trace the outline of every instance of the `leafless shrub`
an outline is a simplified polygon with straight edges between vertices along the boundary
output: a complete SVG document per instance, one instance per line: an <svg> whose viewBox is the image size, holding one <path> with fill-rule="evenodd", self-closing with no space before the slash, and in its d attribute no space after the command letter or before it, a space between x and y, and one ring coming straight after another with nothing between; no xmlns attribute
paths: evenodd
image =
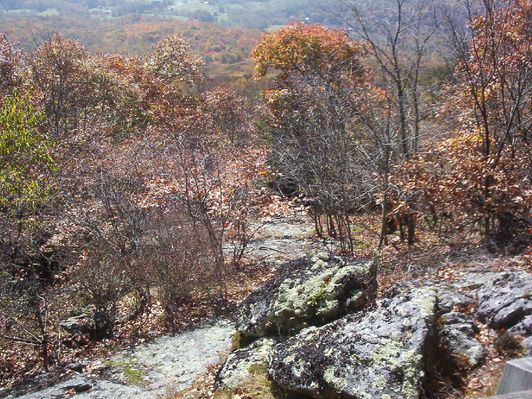
<svg viewBox="0 0 532 399"><path fill-rule="evenodd" d="M348 92L339 93L320 78L314 77L301 82L291 93L290 106L297 109L297 114L284 115L275 132L271 160L276 170L282 171L283 175L289 179L297 182L312 209L312 214L318 235L323 236L326 231L330 236L338 238L344 250L353 251L353 241L350 226L350 215L370 206L376 186L374 172L381 153L374 150L353 125L354 110L347 100L349 96Z"/></svg>
<svg viewBox="0 0 532 399"><path fill-rule="evenodd" d="M111 335L116 316L116 305L119 299L130 292L134 292L139 298L137 309L133 312L132 318L146 310L150 301L150 292L149 281L144 270L142 241L147 228L147 211L137 204L135 196L141 193L143 189L142 179L133 172L126 174L100 172L92 190L96 201L94 207L86 210L85 214L77 221L85 235L82 244L82 249L86 254L81 261L80 269L75 277L79 284L79 293L86 303L93 307L94 326L93 337L99 339Z"/></svg>
<svg viewBox="0 0 532 399"><path fill-rule="evenodd" d="M115 324L117 311L117 303L122 297L131 291L133 285L130 276L119 260L114 259L103 252L99 252L99 248L95 247L89 258L90 262L81 268L76 275L76 279L79 284L79 289L80 297L89 305L93 308L93 318L92 339L102 339L111 335Z"/></svg>
<svg viewBox="0 0 532 399"><path fill-rule="evenodd" d="M39 348L45 370L49 367L52 361L50 350L50 324L48 320L48 300L42 283L36 274L22 278L16 278L8 273L0 271L0 339L6 340L16 344L28 345Z"/></svg>
<svg viewBox="0 0 532 399"><path fill-rule="evenodd" d="M196 224L181 211L175 209L168 212L154 210L150 218L150 230L146 239L146 248L148 271L152 285L157 288L157 296L162 305L165 312L165 319L169 327L174 327L179 315L178 311L180 306L189 302L194 299L204 298L211 300L223 297L224 289L217 267L217 254L212 246L207 245L209 238L208 233L202 224Z"/></svg>

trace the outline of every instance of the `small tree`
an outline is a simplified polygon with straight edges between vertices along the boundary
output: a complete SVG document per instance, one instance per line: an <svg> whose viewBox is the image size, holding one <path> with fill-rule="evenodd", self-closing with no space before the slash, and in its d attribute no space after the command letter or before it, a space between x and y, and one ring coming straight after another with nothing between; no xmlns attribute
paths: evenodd
<svg viewBox="0 0 532 399"><path fill-rule="evenodd" d="M171 35L157 44L154 48L152 53L147 56L145 62L146 68L156 76L164 81L168 84L184 84L192 86L203 80L203 63L202 59L194 55L188 42L176 35Z"/></svg>
<svg viewBox="0 0 532 399"><path fill-rule="evenodd" d="M524 150L526 154L530 154L530 147L532 120L530 111L531 107L532 77L532 54L530 40L530 19L531 7L530 2L507 0L502 2L465 0L463 4L467 15L468 27L465 33L453 20L449 18L449 29L457 63L456 73L460 81L460 87L466 94L463 98L467 107L462 117L473 125L481 138L480 149L485 166L481 171L483 183L481 198L479 202L483 215L483 236L488 237L494 232L498 237L509 236L517 221L511 213L500 212L497 203L494 199L498 196L497 189L497 176L508 147L515 147L510 153Z"/></svg>
<svg viewBox="0 0 532 399"><path fill-rule="evenodd" d="M429 46L438 26L433 0L397 0L376 4L372 7L366 4L362 8L358 0L347 1L351 6L354 15L348 22L354 37L364 43L367 50L378 70L379 85L386 91L392 117L390 121L394 123L394 151L404 159L408 159L417 152L421 143L421 123L426 116L423 102L420 81L423 61L429 51Z"/></svg>
<svg viewBox="0 0 532 399"><path fill-rule="evenodd" d="M119 299L130 292L136 294L138 300L137 305L130 317L135 317L148 309L151 301L149 273L146 269L145 248L143 241L149 226L147 211L137 203L137 198L144 193L145 188L141 177L133 171L128 171L123 174L116 170L111 172L101 171L95 182L93 189L95 204L93 208L79 219L77 223L85 234L85 242L80 244L86 255L81 263L76 279L80 284L80 294L87 304L93 307L94 330L92 335L96 339L101 339L112 334L116 317L116 305Z"/></svg>
<svg viewBox="0 0 532 399"><path fill-rule="evenodd" d="M146 252L147 262L150 266L147 272L153 285L158 287L158 298L164 309L165 321L169 327L174 328L178 326L176 322L180 320L182 316L179 312L179 306L188 304L193 300L199 301L207 299L213 301L220 298L225 294L217 263L218 259L218 254L215 247L208 244L211 239L203 224L197 224L184 212L171 206L163 210L153 209L150 213L150 229L146 238Z"/></svg>
<svg viewBox="0 0 532 399"><path fill-rule="evenodd" d="M530 143L531 119L532 67L529 18L531 9L529 2L513 1L496 2L488 1L463 1L468 26L462 29L459 22L449 20L449 31L454 50L456 65L455 74L457 81L452 94L442 109L450 128L447 133L452 137L435 144L433 148L405 165L396 174L396 183L403 193L419 198L419 204L433 223L449 225L448 231L474 233L493 249L519 251L530 242L530 189L532 160Z"/></svg>
<svg viewBox="0 0 532 399"><path fill-rule="evenodd" d="M253 53L257 63L257 76L264 76L271 71L277 71L274 89L264 91L265 101L271 113L270 125L273 132L272 162L278 172L297 183L312 204L317 233L322 234L321 216L325 214L329 234L338 237L348 250L353 250L349 215L367 206L372 200L374 185L373 170L375 153L367 150L368 141L355 126L362 92L366 89L367 75L361 65L361 60L364 50L360 44L350 39L345 32L329 30L321 26L297 24L263 36Z"/></svg>
<svg viewBox="0 0 532 399"><path fill-rule="evenodd" d="M0 109L0 210L3 216L12 220L14 224L15 238L21 238L28 217L36 212L47 201L51 188L51 174L57 170L56 164L51 155L51 144L37 129L42 120L42 115L35 110L28 99L16 94L5 99L3 105Z"/></svg>
<svg viewBox="0 0 532 399"><path fill-rule="evenodd" d="M113 332L116 320L117 310L117 304L120 299L131 291L134 286L132 279L126 268L124 268L119 257L111 255L102 250L102 246L94 242L94 249L88 253L90 261L79 270L76 276L76 280L79 284L79 291L81 299L88 305L93 308L93 325L91 333L92 339L99 340L111 336Z"/></svg>
<svg viewBox="0 0 532 399"><path fill-rule="evenodd" d="M83 104L92 99L90 88L84 81L85 73L83 65L88 56L87 52L80 44L75 41L56 34L37 48L30 59L31 78L39 94L43 111L46 116L45 123L50 133L56 137L60 137L77 128L82 114Z"/></svg>
<svg viewBox="0 0 532 399"><path fill-rule="evenodd" d="M425 94L428 88L422 85L423 63L431 51L432 40L438 28L438 21L435 8L432 0L396 0L368 5L356 0L346 0L352 10L352 16L347 20L354 38L363 42L368 53L370 62L376 66L374 84L379 88L381 100L379 105L375 104L376 110L364 110L359 115L364 129L369 130L376 139L376 147L383 155L379 163L379 201L382 211L380 246L385 243L387 235L399 225L402 240L407 237L403 232L403 223L408 225L408 244L414 243L416 197L402 192L390 183L392 168L395 164L408 160L418 152L423 140L423 122L430 113Z"/></svg>
<svg viewBox="0 0 532 399"><path fill-rule="evenodd" d="M48 345L49 343L47 313L48 306L45 291L46 281L38 262L40 254L39 225L39 211L47 202L52 187L51 176L57 169L54 159L50 156L51 145L39 131L38 127L42 119L40 114L36 112L28 99L16 94L6 97L0 111L0 312L2 321L0 325L0 337L19 343L36 345L41 348L44 366L48 368L49 360Z"/></svg>

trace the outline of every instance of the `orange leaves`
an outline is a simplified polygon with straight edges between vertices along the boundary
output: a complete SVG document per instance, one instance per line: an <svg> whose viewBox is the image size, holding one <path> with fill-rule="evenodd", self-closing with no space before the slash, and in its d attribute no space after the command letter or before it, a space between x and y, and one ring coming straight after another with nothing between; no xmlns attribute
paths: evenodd
<svg viewBox="0 0 532 399"><path fill-rule="evenodd" d="M346 106L346 102L357 101L356 96L365 90L367 74L361 64L361 58L363 54L363 45L351 39L344 31L328 29L320 25L308 25L301 22L284 28L276 32L264 34L255 48L252 55L256 62L256 76L264 78L270 71L277 72L274 88L263 91L266 105L272 116L271 126L291 125L298 126L304 130L310 127L310 117L319 119L318 113L327 113L326 109L337 108L341 102L343 115L335 123L346 123L339 120L346 117L345 113L350 107Z"/></svg>
<svg viewBox="0 0 532 399"><path fill-rule="evenodd" d="M479 129L482 135L492 136L494 144L503 146L503 141L515 135L526 135L526 128L521 127L515 116L528 113L531 108L530 97L525 94L530 88L531 81L529 71L532 64L532 46L530 40L530 16L532 12L532 2L528 0L508 0L493 7L484 7L481 14L470 18L471 39L465 44L456 72L461 81L461 101L467 105L463 111L466 118ZM486 142L485 154L490 154L490 142Z"/></svg>
<svg viewBox="0 0 532 399"><path fill-rule="evenodd" d="M329 71L340 68L347 72L360 72L361 67L358 60L363 48L360 44L350 39L346 33L341 31L330 30L320 25L309 25L298 23L282 29L274 33L268 33L263 36L251 55L257 63L256 69L257 77L265 76L271 68L281 72L280 78L291 72L297 72L301 74Z"/></svg>

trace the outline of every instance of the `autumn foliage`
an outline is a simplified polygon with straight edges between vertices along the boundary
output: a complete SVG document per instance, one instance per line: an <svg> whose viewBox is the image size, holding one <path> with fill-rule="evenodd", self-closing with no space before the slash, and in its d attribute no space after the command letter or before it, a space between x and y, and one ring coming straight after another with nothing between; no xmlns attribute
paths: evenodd
<svg viewBox="0 0 532 399"><path fill-rule="evenodd" d="M248 146L255 133L247 100L225 85L204 90L204 62L180 36L168 36L143 57L93 54L77 42L57 34L52 36L30 54L19 52L2 36L0 42L2 83L0 94L0 242L2 249L0 259L0 332L2 344L15 343L36 348L25 354L2 350L2 362L20 362L24 365L16 370L1 369L0 378L19 378L33 368L58 366L64 362L60 349L65 343L59 323L78 305L87 317L87 337L70 337L68 343L74 350L86 344L86 339L101 340L117 334L118 320L137 320L160 308L162 328L177 329L182 321L180 308L201 302L206 309L224 306L226 298L226 282L239 266L241 254L225 254L222 250L228 236L237 241L246 239L249 209L254 193L253 178L263 169L261 149ZM58 300L64 283L74 289L62 300ZM122 306L125 295L132 298L131 306ZM31 363L38 356L43 362Z"/></svg>
<svg viewBox="0 0 532 399"><path fill-rule="evenodd" d="M532 82L530 74L531 59L529 18L531 7L530 2L515 1L502 8L486 9L482 15L470 15L471 40L456 43L458 61L456 67L456 76L459 81L448 101L442 108L442 113L448 117L450 111L457 115L456 129L449 132L451 137L435 144L415 159L398 168L396 177L401 199L397 209L425 216L429 223L453 237L453 232L460 232L462 237L477 232L495 249L523 250L528 245L531 207L530 175L531 155L530 148L531 100L530 93ZM454 39L459 40L457 31Z"/></svg>
<svg viewBox="0 0 532 399"><path fill-rule="evenodd" d="M289 73L296 71L302 75L317 73L325 75L341 70L343 74L356 75L360 73L361 66L358 60L363 47L349 38L345 32L341 31L330 30L320 25L310 25L299 23L284 28L273 34L267 34L262 37L252 54L257 64L256 69L257 76L264 76L270 69L279 72L278 79L287 78Z"/></svg>
<svg viewBox="0 0 532 399"><path fill-rule="evenodd" d="M76 41L59 34L51 34L31 52L20 51L2 35L0 39L0 350L0 380L19 381L43 369L59 367L93 348L112 344L115 338L131 339L144 336L147 324L161 331L176 331L189 321L227 310L230 284L241 286L246 270L243 256L252 237L250 223L270 200L272 191L291 198L313 220L317 235L335 252L352 255L359 248L384 252L390 241L398 251L413 251L424 237L437 237L439 245L472 244L501 252L521 252L531 243L531 131L532 115L531 2L527 0L465 1L467 25L449 19L441 32L427 25L430 8L418 15L414 7L409 24L400 18L384 27L395 35L351 37L354 33L313 24L296 23L262 35L251 55L256 64L257 85L227 82L247 77L248 57L241 49L224 52L224 44L235 41L248 48L255 33L235 29L214 39L203 24L188 22L185 35L173 35L172 22L157 24L145 17L126 26L126 38L133 43L144 34L157 44L134 55L94 53ZM445 61L451 66L434 85L434 65L428 68L429 40L448 40L452 50ZM79 332L66 334L59 322L73 316L83 318L85 325ZM212 70L233 68L236 63L240 76L210 76ZM361 230L374 238L375 249L357 235ZM115 43L114 32L106 32L102 40ZM207 61L194 51L195 47L206 51ZM19 351L19 345L27 345L31 350ZM260 97L254 90L266 86ZM368 223L353 224L367 216Z"/></svg>

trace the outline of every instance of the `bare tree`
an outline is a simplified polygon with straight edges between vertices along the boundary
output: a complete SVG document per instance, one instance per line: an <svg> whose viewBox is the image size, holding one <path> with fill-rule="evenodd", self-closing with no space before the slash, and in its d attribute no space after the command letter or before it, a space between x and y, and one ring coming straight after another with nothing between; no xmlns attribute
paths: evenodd
<svg viewBox="0 0 532 399"><path fill-rule="evenodd" d="M377 160L369 142L356 127L354 121L355 108L350 102L351 93L347 91L339 92L349 86L330 85L318 77L306 77L297 84L292 86L288 108L297 112L280 113L277 118L277 124L272 151L272 161L276 169L283 171L285 177L297 181L313 211L313 217L318 235L323 236L324 232L323 219L328 234L339 239L346 251L353 251L354 247L350 224L350 215L365 209L371 204L376 184L372 175Z"/></svg>
<svg viewBox="0 0 532 399"><path fill-rule="evenodd" d="M397 150L406 160L418 151L421 137L420 126L423 117L419 80L423 58L427 55L429 44L437 29L437 23L436 12L431 0L391 0L377 5L371 8L366 4L365 8L361 8L357 0L350 2L353 18L347 20L348 25L355 38L365 43L373 60L377 65L382 86L388 93L393 109L397 132ZM383 15L382 6L391 7L386 9L387 15Z"/></svg>
<svg viewBox="0 0 532 399"><path fill-rule="evenodd" d="M406 215L406 220L398 218L399 214L390 197L402 197L399 189L390 185L391 166L400 161L410 159L420 148L422 136L422 122L426 115L420 79L424 59L430 51L431 42L438 28L438 21L435 8L431 0L391 0L371 7L367 5L361 8L359 0L349 1L352 11L352 17L347 20L348 27L355 38L365 43L372 61L377 67L376 84L381 87L386 100L383 104L384 112L367 112L359 114L361 123L369 130L382 154L379 170L381 174L381 194L382 220L380 246L383 245L394 219L400 219L397 224L407 223L408 227L408 242L413 244L415 231L415 218L412 211ZM401 198L409 203L409 207L415 210L415 198Z"/></svg>

